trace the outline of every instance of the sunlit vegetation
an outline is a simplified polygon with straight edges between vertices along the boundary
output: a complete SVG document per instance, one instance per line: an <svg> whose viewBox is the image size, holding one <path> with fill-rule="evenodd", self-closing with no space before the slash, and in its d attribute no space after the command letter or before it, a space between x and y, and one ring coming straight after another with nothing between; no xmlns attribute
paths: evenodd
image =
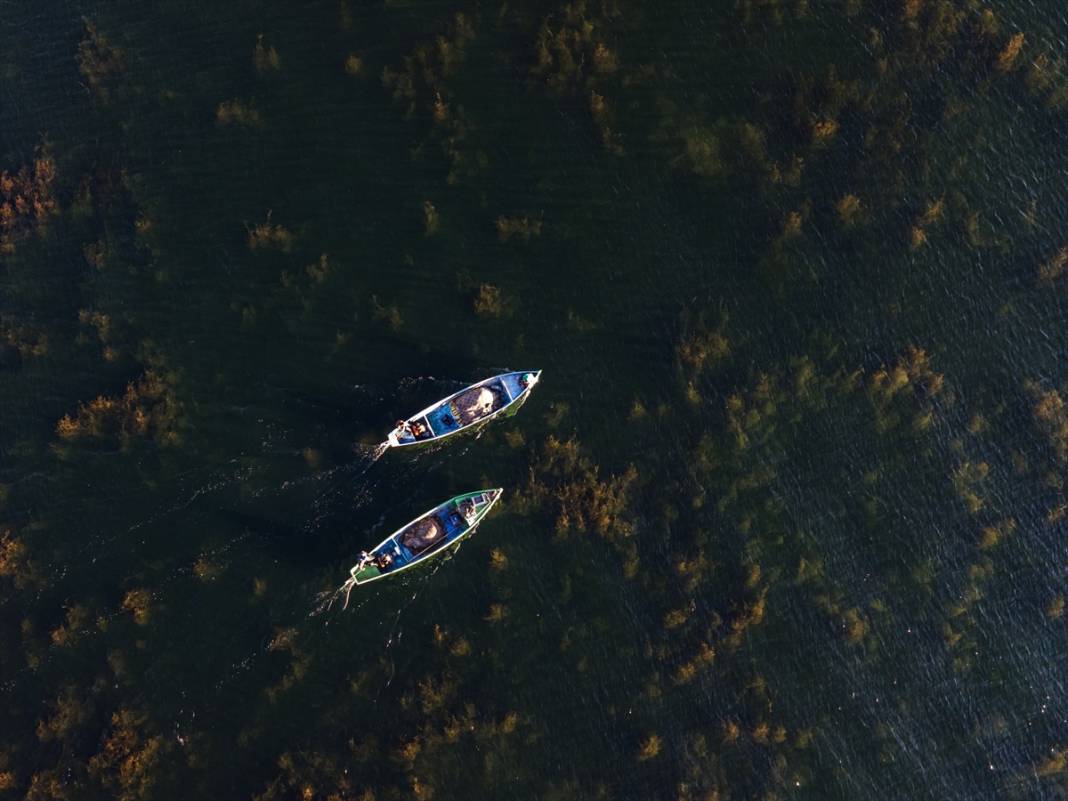
<svg viewBox="0 0 1068 801"><path fill-rule="evenodd" d="M248 246L250 250L271 249L276 249L286 253L291 252L296 239L296 235L280 224L271 222L272 212L269 211L264 222L260 223L250 228L246 225L248 232Z"/></svg>
<svg viewBox="0 0 1068 801"><path fill-rule="evenodd" d="M556 534L561 538L574 533L594 533L612 542L620 543L632 534L634 528L627 518L628 493L637 478L637 471L633 466L607 479L601 479L599 467L581 452L581 447L577 439L561 440L550 434L531 470L525 496L541 507L553 510Z"/></svg>
<svg viewBox="0 0 1068 801"><path fill-rule="evenodd" d="M56 179L56 166L49 143L43 142L37 149L32 167L23 165L16 173L0 172L0 253L12 253L18 237L45 224L47 220L58 212L58 207L53 195L53 185Z"/></svg>
<svg viewBox="0 0 1068 801"><path fill-rule="evenodd" d="M1034 399L1033 416L1035 423L1047 438L1058 461L1062 463L1068 460L1068 410L1062 397L1055 389L1044 390L1037 382L1029 381L1024 386Z"/></svg>
<svg viewBox="0 0 1068 801"><path fill-rule="evenodd" d="M642 762L652 759L658 756L661 750L662 744L661 738L655 734L650 734L640 744L637 756L637 761Z"/></svg>
<svg viewBox="0 0 1068 801"><path fill-rule="evenodd" d="M487 153L470 142L473 127L460 105L453 102L451 84L465 60L466 51L475 38L476 32L472 19L459 11L453 17L445 32L437 36L432 43L418 46L405 58L400 68L384 67L382 74L382 83L409 118L420 116L429 120L450 165L447 182L455 185L462 177L475 174L486 167L488 160Z"/></svg>
<svg viewBox="0 0 1068 801"><path fill-rule="evenodd" d="M1038 272L1038 278L1040 283L1047 284L1053 284L1064 272L1066 267L1068 267L1068 245L1058 250L1051 258L1040 265Z"/></svg>
<svg viewBox="0 0 1068 801"><path fill-rule="evenodd" d="M264 35L259 33L253 53L253 63L258 73L262 74L280 69L281 63L280 57L276 48L272 45L268 45L264 43Z"/></svg>
<svg viewBox="0 0 1068 801"><path fill-rule="evenodd" d="M507 242L514 239L529 242L531 238L540 236L542 228L542 220L526 216L520 217L511 217L499 216L496 222L498 237L501 242Z"/></svg>
<svg viewBox="0 0 1068 801"><path fill-rule="evenodd" d="M150 368L135 382L130 382L122 396L100 396L88 403L81 404L74 415L67 414L57 422L55 432L61 441L75 443L97 443L128 447L136 437L149 437L161 445L176 445L181 441L180 432L183 426L183 407L175 393L177 373Z"/></svg>
<svg viewBox="0 0 1068 801"><path fill-rule="evenodd" d="M84 18L86 37L79 45L76 57L79 69L89 88L100 100L107 102L110 97L109 86L118 75L122 74L125 68L123 52L112 44L108 37L99 30L94 22Z"/></svg>
<svg viewBox="0 0 1068 801"><path fill-rule="evenodd" d="M346 58L344 65L345 73L351 76L356 76L362 74L364 70L364 62L361 57L354 53L350 53Z"/></svg>
<svg viewBox="0 0 1068 801"><path fill-rule="evenodd" d="M727 323L726 315L722 315L716 326L709 328L702 317L696 321L684 320L682 337L676 348L677 356L688 379L692 380L706 369L713 368L726 360L730 356L731 350L730 342L725 334Z"/></svg>
<svg viewBox="0 0 1068 801"><path fill-rule="evenodd" d="M220 102L216 109L216 122L221 126L230 126L234 125L252 127L257 127L263 124L262 116L254 106L236 99Z"/></svg>
<svg viewBox="0 0 1068 801"><path fill-rule="evenodd" d="M0 343L4 343L15 350L23 360L42 356L48 353L49 343L47 333L38 328L0 313Z"/></svg>
<svg viewBox="0 0 1068 801"><path fill-rule="evenodd" d="M119 799L145 799L153 797L161 766L174 748L174 742L153 731L147 715L124 707L112 715L108 734L101 751L89 760L89 773Z"/></svg>
<svg viewBox="0 0 1068 801"><path fill-rule="evenodd" d="M535 60L530 72L532 78L556 95L584 98L591 119L602 143L607 150L622 157L624 151L617 127L613 101L606 94L605 83L615 84L620 67L620 58L603 36L613 20L621 15L620 9L609 3L602 3L596 9L585 0L575 0L544 19L538 32L535 47Z"/></svg>
<svg viewBox="0 0 1068 801"><path fill-rule="evenodd" d="M476 314L481 317L500 317L506 312L506 304L500 287L483 283L477 288L472 299L473 308Z"/></svg>
<svg viewBox="0 0 1068 801"><path fill-rule="evenodd" d="M440 227L440 216L435 206L429 201L423 202L424 232L425 236L430 237L437 233Z"/></svg>
<svg viewBox="0 0 1068 801"><path fill-rule="evenodd" d="M1035 775L1041 778L1049 778L1062 775L1068 768L1068 747L1053 747L1049 749L1049 755L1041 760L1035 767Z"/></svg>
<svg viewBox="0 0 1068 801"><path fill-rule="evenodd" d="M377 296L371 296L373 318L378 322L386 324L391 330L396 331L400 330L404 323L403 317L399 308L395 303L384 305L378 300Z"/></svg>
<svg viewBox="0 0 1068 801"><path fill-rule="evenodd" d="M152 617L152 594L146 589L140 588L129 590L126 594L122 603L123 609L130 613L135 621L140 626L146 626Z"/></svg>

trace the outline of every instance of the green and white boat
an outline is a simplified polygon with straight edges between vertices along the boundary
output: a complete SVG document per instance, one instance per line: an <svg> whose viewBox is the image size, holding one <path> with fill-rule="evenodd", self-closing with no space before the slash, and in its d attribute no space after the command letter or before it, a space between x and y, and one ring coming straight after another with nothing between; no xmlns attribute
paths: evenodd
<svg viewBox="0 0 1068 801"><path fill-rule="evenodd" d="M456 496L425 513L393 533L371 551L362 553L360 562L350 569L351 581L357 584L363 584L396 574L446 551L471 534L501 496L502 488L477 491Z"/></svg>

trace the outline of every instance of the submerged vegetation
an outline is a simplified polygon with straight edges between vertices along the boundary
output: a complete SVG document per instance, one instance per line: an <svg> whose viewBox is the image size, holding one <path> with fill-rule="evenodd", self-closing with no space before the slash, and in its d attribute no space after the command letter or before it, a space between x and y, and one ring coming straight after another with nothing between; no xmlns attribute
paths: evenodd
<svg viewBox="0 0 1068 801"><path fill-rule="evenodd" d="M81 17L14 3L0 37L4 145L0 165L0 779L0 798L541 799L1061 798L1068 759L1056 686L1065 651L1063 528L1068 515L1068 380L1061 310L1068 267L1062 186L1068 82L1056 18L1036 7L1001 13L964 0L640 4L623 0L445 6L340 2L301 9L274 3L248 18L211 3L147 13L123 2ZM502 505L450 560L339 604L322 603L371 536L444 485L506 486ZM469 373L508 365L546 370L526 407L471 440L411 458L363 458L396 417Z"/></svg>

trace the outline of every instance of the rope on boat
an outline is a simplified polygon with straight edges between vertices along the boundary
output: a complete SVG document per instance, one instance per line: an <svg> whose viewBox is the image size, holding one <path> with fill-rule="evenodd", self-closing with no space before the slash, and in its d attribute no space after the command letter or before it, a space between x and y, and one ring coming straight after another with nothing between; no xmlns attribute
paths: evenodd
<svg viewBox="0 0 1068 801"><path fill-rule="evenodd" d="M345 601L343 607L343 611L346 610L349 602L349 598L352 590L356 585L356 581L354 577L350 577L337 592L340 593L343 589L345 592Z"/></svg>

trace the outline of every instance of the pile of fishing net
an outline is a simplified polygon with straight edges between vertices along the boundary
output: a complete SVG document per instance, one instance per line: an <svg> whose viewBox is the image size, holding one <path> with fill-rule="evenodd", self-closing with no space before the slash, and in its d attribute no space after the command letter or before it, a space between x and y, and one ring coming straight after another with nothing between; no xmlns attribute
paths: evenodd
<svg viewBox="0 0 1068 801"><path fill-rule="evenodd" d="M469 389L457 397L452 403L453 411L458 417L461 424L466 425L487 415L498 407L498 393L486 387Z"/></svg>
<svg viewBox="0 0 1068 801"><path fill-rule="evenodd" d="M436 516L431 515L416 522L407 528L400 538L403 545L413 552L420 551L441 540L445 533L442 525Z"/></svg>

